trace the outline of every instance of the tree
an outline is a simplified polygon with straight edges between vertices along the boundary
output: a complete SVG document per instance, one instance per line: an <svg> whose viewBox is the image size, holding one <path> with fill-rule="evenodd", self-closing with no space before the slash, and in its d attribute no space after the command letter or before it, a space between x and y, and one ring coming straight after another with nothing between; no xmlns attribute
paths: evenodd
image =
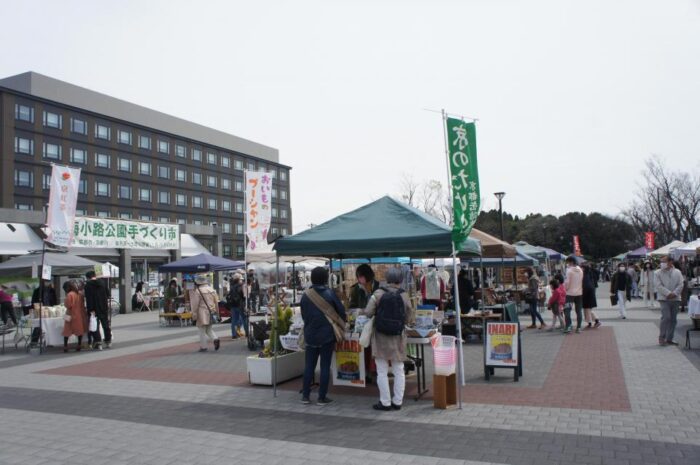
<svg viewBox="0 0 700 465"><path fill-rule="evenodd" d="M690 173L679 171L670 171L659 157L653 156L645 162L645 169L642 173L644 181L636 194L636 198L628 209L623 212L624 216L632 223L638 243L643 243L645 232L651 231L655 232L658 242L664 244L676 239L686 242L694 240L700 236L700 172Z"/></svg>
<svg viewBox="0 0 700 465"><path fill-rule="evenodd" d="M434 180L429 180L422 182L417 182L411 175L403 174L399 186L400 191L399 196L404 202L413 207L417 208L447 224L450 224L452 208L449 192L440 181Z"/></svg>

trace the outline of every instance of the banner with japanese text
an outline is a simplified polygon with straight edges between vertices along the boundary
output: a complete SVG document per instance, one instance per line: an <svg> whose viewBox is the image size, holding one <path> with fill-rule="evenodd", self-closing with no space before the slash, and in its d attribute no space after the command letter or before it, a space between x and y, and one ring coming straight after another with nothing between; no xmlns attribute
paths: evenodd
<svg viewBox="0 0 700 465"><path fill-rule="evenodd" d="M477 158L475 124L452 118L446 118L446 125L453 209L453 218L452 239L457 250L461 250L461 246L467 239L477 219L480 208L480 193Z"/></svg>
<svg viewBox="0 0 700 465"><path fill-rule="evenodd" d="M653 232L646 232L645 235L645 247L649 250L654 250L655 248L655 233Z"/></svg>
<svg viewBox="0 0 700 465"><path fill-rule="evenodd" d="M246 227L245 231L247 236L246 252L272 252L272 245L267 243L267 238L271 223L272 213L271 196L272 198L272 177L270 173L266 172L260 172L246 171L245 183L246 185L246 212L245 216L246 220Z"/></svg>
<svg viewBox="0 0 700 465"><path fill-rule="evenodd" d="M71 242L76 210L77 196L79 188L81 169L58 165L52 165L48 211L46 233L48 242L58 246L68 246Z"/></svg>
<svg viewBox="0 0 700 465"><path fill-rule="evenodd" d="M79 217L75 219L72 247L111 248L140 249L180 249L180 241L179 226L175 224L169 224L142 222L136 222L125 220L85 217Z"/></svg>
<svg viewBox="0 0 700 465"><path fill-rule="evenodd" d="M580 244L580 239L578 235L574 235L573 238L573 242L574 254L579 257L583 255L582 254Z"/></svg>

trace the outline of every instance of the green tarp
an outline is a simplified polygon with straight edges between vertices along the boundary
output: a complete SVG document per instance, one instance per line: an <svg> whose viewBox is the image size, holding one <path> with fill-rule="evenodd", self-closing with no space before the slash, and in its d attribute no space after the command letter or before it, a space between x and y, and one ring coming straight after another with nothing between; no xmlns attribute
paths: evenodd
<svg viewBox="0 0 700 465"><path fill-rule="evenodd" d="M418 210L392 198L386 196L351 212L344 214L313 228L294 235L277 240L274 247L279 255L310 255L334 258L405 257L417 258L446 257L452 255L451 229L444 223ZM478 256L481 250L480 241L469 238L459 255Z"/></svg>
<svg viewBox="0 0 700 465"><path fill-rule="evenodd" d="M522 254L527 255L540 261L546 261L548 253L545 249L537 246L532 245L524 241L520 241L513 244L516 248L518 252Z"/></svg>

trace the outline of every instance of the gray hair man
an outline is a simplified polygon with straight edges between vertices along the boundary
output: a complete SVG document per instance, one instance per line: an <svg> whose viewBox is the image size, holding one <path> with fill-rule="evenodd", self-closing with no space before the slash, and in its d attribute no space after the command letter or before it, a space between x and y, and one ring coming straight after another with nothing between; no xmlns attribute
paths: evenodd
<svg viewBox="0 0 700 465"><path fill-rule="evenodd" d="M681 293L683 286L683 276L680 270L675 268L673 260L669 256L661 258L660 267L656 272L655 278L656 290L661 311L661 318L659 340L659 345L678 345L674 338L677 321L677 315L679 310Z"/></svg>

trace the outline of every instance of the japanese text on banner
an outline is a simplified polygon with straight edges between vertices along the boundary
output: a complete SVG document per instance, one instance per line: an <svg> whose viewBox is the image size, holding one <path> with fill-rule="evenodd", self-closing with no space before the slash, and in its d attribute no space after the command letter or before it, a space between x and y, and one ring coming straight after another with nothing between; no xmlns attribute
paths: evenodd
<svg viewBox="0 0 700 465"><path fill-rule="evenodd" d="M461 245L466 241L477 219L480 208L480 193L477 158L475 124L452 118L446 118L446 125L450 173L450 178L453 209L453 218L452 239L457 250L461 250Z"/></svg>
<svg viewBox="0 0 700 465"><path fill-rule="evenodd" d="M78 217L75 221L72 247L111 248L147 249L180 249L179 225L174 224L146 223L98 218Z"/></svg>
<svg viewBox="0 0 700 465"><path fill-rule="evenodd" d="M246 234L248 239L246 247L246 252L264 252L271 251L272 247L267 242L267 237L271 222L272 175L267 172L258 172L246 171Z"/></svg>
<svg viewBox="0 0 700 465"><path fill-rule="evenodd" d="M62 246L68 246L71 241L76 210L77 195L79 186L81 170L80 168L71 168L59 165L53 165L50 184L50 190L47 223L47 241L55 245Z"/></svg>

